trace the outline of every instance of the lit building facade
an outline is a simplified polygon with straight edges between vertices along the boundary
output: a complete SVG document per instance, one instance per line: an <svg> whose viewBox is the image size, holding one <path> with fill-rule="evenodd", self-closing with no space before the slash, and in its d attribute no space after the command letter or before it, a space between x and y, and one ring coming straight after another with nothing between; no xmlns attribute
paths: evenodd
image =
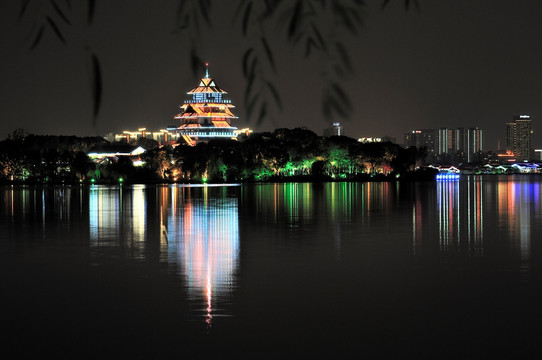
<svg viewBox="0 0 542 360"><path fill-rule="evenodd" d="M165 129L161 129L157 131L149 131L145 128L140 128L136 131L132 130L125 130L121 133L106 137L106 139L110 141L131 143L139 139L143 138L152 139L156 141L160 144L169 144L174 143L178 140L179 136L177 131L177 127L168 127Z"/></svg>
<svg viewBox="0 0 542 360"><path fill-rule="evenodd" d="M518 116L514 116L512 122L506 123L506 142L507 150L513 153L518 161L527 161L531 160L531 137L532 133L531 126L531 119L529 115L520 115Z"/></svg>
<svg viewBox="0 0 542 360"><path fill-rule="evenodd" d="M462 128L450 129L446 128L442 128L438 130L438 145L437 154L452 154L464 151L465 145L465 130Z"/></svg>
<svg viewBox="0 0 542 360"><path fill-rule="evenodd" d="M341 123L339 122L333 122L328 128L324 129L324 136L344 136L344 129Z"/></svg>
<svg viewBox="0 0 542 360"><path fill-rule="evenodd" d="M192 96L192 100L187 100L180 107L182 111L173 118L179 120L180 124L176 131L183 140L189 145L194 145L198 142L207 141L213 138L227 138L236 139L238 133L237 128L232 126L232 120L237 119L231 110L235 106L231 102L223 97L228 93L217 85L213 78L209 77L208 64L206 64L206 72L205 77L201 79L199 85L186 93Z"/></svg>
<svg viewBox="0 0 542 360"><path fill-rule="evenodd" d="M450 155L453 162L470 162L475 161L475 155L483 150L483 130L476 127L466 129L462 128L449 129L449 128L414 130L410 133L405 134L405 139L404 143L405 147L413 146L419 148L423 146L427 148L427 152L428 156Z"/></svg>
<svg viewBox="0 0 542 360"><path fill-rule="evenodd" d="M464 152L467 158L467 162L472 162L475 160L474 157L475 154L483 151L483 130L476 127L474 128L470 128L464 131Z"/></svg>
<svg viewBox="0 0 542 360"><path fill-rule="evenodd" d="M405 134L404 141L405 147L409 147L413 146L417 148L424 147L427 149L427 155L432 156L434 155L437 149L437 138L438 132L434 129L422 129L418 130L414 130L410 133Z"/></svg>

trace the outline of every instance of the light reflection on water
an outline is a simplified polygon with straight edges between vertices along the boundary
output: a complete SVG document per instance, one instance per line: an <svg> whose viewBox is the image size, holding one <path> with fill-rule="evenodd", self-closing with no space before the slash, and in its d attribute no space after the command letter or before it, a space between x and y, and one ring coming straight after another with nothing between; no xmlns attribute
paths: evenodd
<svg viewBox="0 0 542 360"><path fill-rule="evenodd" d="M517 326L535 320L541 292L541 255L537 237L542 231L541 180L530 176L469 176L457 181L417 183L308 183L256 184L237 186L171 186L5 187L0 189L0 254L3 275L26 270L26 280L50 289L57 286L59 295L39 300L47 307L66 312L65 291L82 282L81 294L72 289L75 299L93 298L96 303L89 317L98 317L111 301L118 306L106 313L110 317L124 310L140 329L156 326L157 333L190 342L200 339L200 345L219 333L222 347L242 339L259 347L272 337L295 347L297 336L306 343L323 344L336 340L357 350L360 339L392 348L397 344L415 349L428 346L425 339L438 349L460 344L453 336L460 336L464 344L484 332L503 340L525 336L532 341L537 335ZM61 267L50 280L39 273L64 262L82 272L70 286L56 285L57 278L70 273ZM23 304L35 295L32 287L10 305L29 311ZM204 341L186 329L185 322L205 331ZM167 308L154 320L141 320L163 306ZM79 261L88 261L88 270L66 260L73 256ZM12 285L5 293L19 294L19 285ZM82 302L76 300L70 311L80 312ZM100 332L104 323L100 322L90 332ZM105 295L87 293L86 286ZM345 306L352 311L345 320ZM28 319L42 314L36 310ZM120 292L129 293L127 300Z"/></svg>
<svg viewBox="0 0 542 360"><path fill-rule="evenodd" d="M227 187L201 186L178 186L151 188L142 185L135 185L130 187L118 188L92 186L89 194L90 246L100 252L102 248L112 246L121 247L135 259L144 259L147 255L145 239L150 236L149 231L158 232L159 244L159 258L184 277L189 300L193 304L193 312L205 317L206 324L211 327L213 317L228 315L220 307L227 303L236 284L234 277L239 265L239 230L237 198L228 196ZM148 212L151 193L157 196L152 205L158 205L159 222L155 228L149 229L148 225L154 215ZM216 304L215 301L223 301L223 304Z"/></svg>
<svg viewBox="0 0 542 360"><path fill-rule="evenodd" d="M205 302L205 308L197 308L196 312L203 310L207 325L211 326L213 317L227 315L220 307L229 301L236 284L235 278L239 265L239 237L238 204L237 198L228 196L224 188L214 189L210 187L202 187L198 193L194 194L194 189L189 187L174 187L170 189L172 202L183 206L171 206L167 218L167 233L169 245L168 260L171 265L179 264L182 268L181 273L186 277L189 300L197 301L203 298ZM209 193L213 190L218 190L218 192ZM161 203L167 203L164 198ZM222 303L216 304L214 300Z"/></svg>

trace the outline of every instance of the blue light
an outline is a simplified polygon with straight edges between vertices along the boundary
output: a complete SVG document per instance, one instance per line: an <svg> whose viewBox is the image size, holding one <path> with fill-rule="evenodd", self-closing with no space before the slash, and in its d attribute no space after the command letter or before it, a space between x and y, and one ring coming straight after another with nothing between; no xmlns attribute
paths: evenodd
<svg viewBox="0 0 542 360"><path fill-rule="evenodd" d="M459 180L460 176L460 174L452 173L440 173L436 175L436 180L444 181Z"/></svg>

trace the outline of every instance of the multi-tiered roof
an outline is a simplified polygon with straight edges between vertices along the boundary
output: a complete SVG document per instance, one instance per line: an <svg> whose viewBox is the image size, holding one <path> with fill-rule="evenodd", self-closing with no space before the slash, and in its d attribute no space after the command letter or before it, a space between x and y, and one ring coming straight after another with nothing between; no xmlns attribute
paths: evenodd
<svg viewBox="0 0 542 360"><path fill-rule="evenodd" d="M198 141L219 137L224 138L235 138L237 128L231 125L232 119L238 118L230 111L234 107L229 100L222 98L227 92L219 87L213 79L209 77L208 68L208 64L206 64L206 73L204 78L202 78L198 86L186 93L193 96L191 100L187 100L180 107L182 111L173 118L181 121L178 130L181 136L188 144L193 145Z"/></svg>

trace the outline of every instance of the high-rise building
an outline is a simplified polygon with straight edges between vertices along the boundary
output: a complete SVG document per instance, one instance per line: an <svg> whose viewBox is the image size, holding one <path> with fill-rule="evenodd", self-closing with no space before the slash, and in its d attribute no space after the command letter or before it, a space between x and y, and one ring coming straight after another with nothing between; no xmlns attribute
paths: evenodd
<svg viewBox="0 0 542 360"><path fill-rule="evenodd" d="M520 115L518 116L514 116L512 122L506 123L506 146L508 151L512 151L518 161L527 161L531 160L531 136L532 132L531 127L531 120L529 115Z"/></svg>
<svg viewBox="0 0 542 360"><path fill-rule="evenodd" d="M464 152L466 156L467 162L472 162L475 160L474 157L475 154L481 152L483 149L483 133L481 129L476 127L474 128L470 128L465 131L464 136Z"/></svg>
<svg viewBox="0 0 542 360"><path fill-rule="evenodd" d="M232 120L238 118L230 111L234 107L229 100L222 98L227 92L219 87L213 79L209 77L208 64L206 64L206 73L204 78L202 78L198 86L186 93L192 96L192 100L187 100L180 107L182 111L173 118L181 121L177 131L187 144L194 145L200 141L206 141L212 138L236 138L237 134L237 128L232 126Z"/></svg>
<svg viewBox="0 0 542 360"><path fill-rule="evenodd" d="M513 153L515 149L515 129L516 125L514 121L506 123L506 151L509 152Z"/></svg>
<svg viewBox="0 0 542 360"><path fill-rule="evenodd" d="M437 151L438 154L452 154L464 151L465 132L463 128L450 129L446 128L442 128L438 130L438 136L437 140L438 144Z"/></svg>
<svg viewBox="0 0 542 360"><path fill-rule="evenodd" d="M437 143L436 139L437 137L437 133L435 129L422 129L418 130L412 130L412 132L404 135L404 143L405 147L409 147L413 146L419 148L424 146L427 150L427 154L431 156L434 155L437 149Z"/></svg>
<svg viewBox="0 0 542 360"><path fill-rule="evenodd" d="M334 122L330 124L330 126L324 129L324 136L344 136L344 130L342 124L339 122Z"/></svg>
<svg viewBox="0 0 542 360"><path fill-rule="evenodd" d="M464 159L461 161L474 162L474 154L483 150L483 131L476 127L467 129L461 128L452 129L442 128L438 130L438 140L437 154L440 155L447 154L461 156L457 159Z"/></svg>

